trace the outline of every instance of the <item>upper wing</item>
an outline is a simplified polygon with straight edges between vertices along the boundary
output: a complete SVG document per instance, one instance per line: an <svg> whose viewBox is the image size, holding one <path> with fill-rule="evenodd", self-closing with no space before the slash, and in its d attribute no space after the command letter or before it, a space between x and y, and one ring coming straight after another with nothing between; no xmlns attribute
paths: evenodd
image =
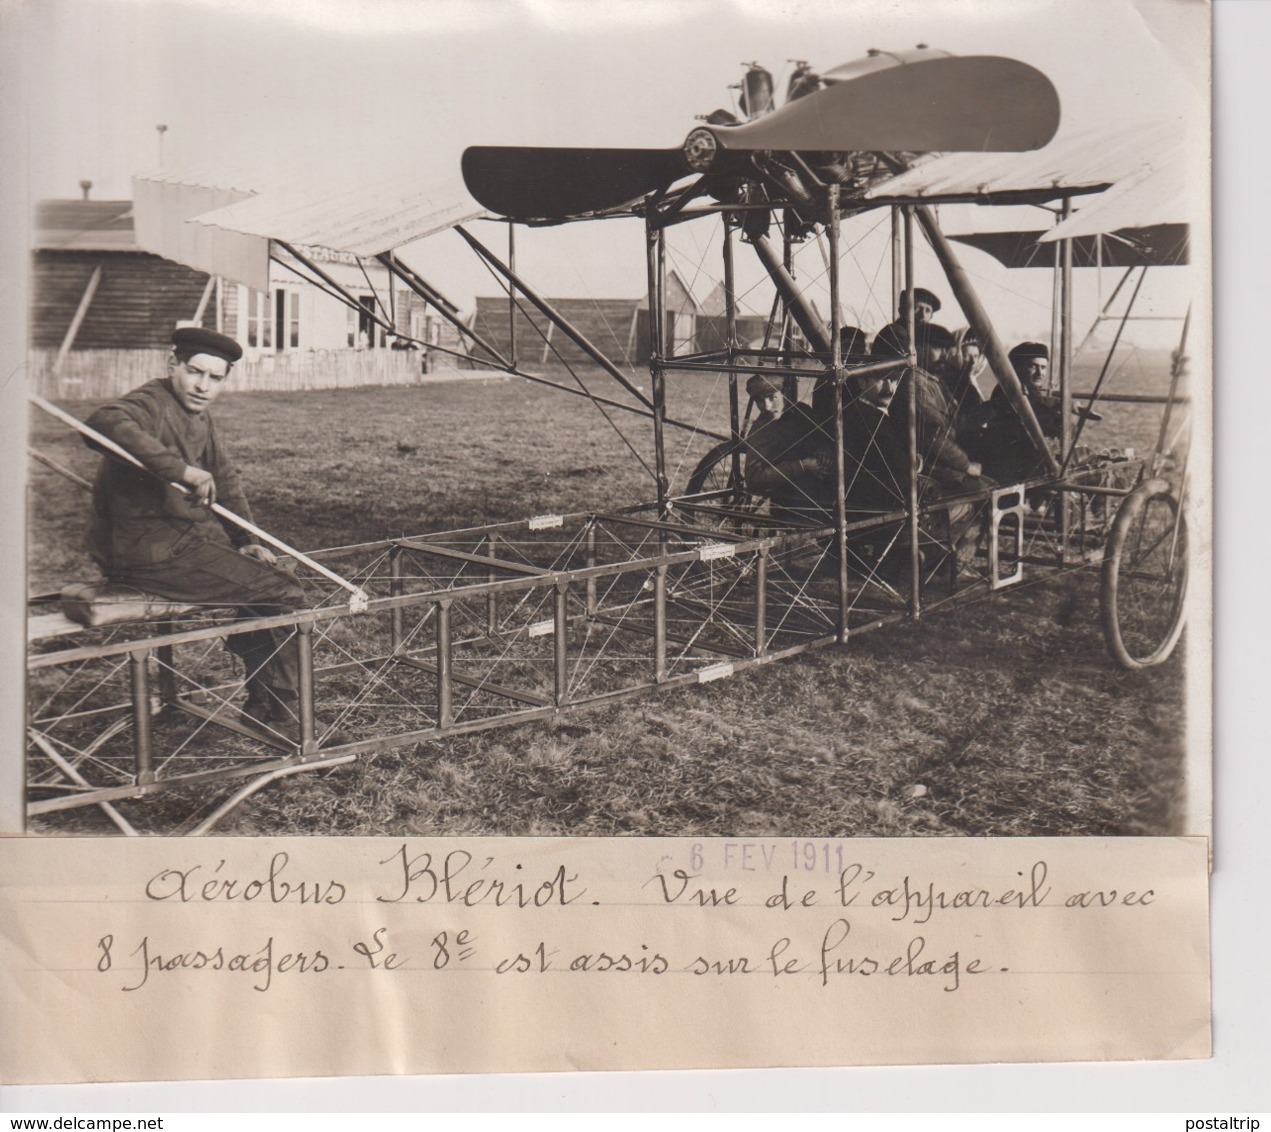
<svg viewBox="0 0 1271 1132"><path fill-rule="evenodd" d="M1145 169L1159 169L1182 161L1177 127L1169 124L1127 124L1114 128L1077 132L1060 136L1040 150L1022 154L950 153L916 161L910 168L867 189L861 199L876 203L895 201L932 204L950 201L1039 202L1102 191L1137 175Z"/></svg>
<svg viewBox="0 0 1271 1132"><path fill-rule="evenodd" d="M270 243L277 240L295 246L318 247L365 257L385 252L488 213L455 184L430 187L426 172L409 170L338 187L311 181L299 187L279 185L257 191L217 188L215 181L202 185L193 177L134 178L137 241L143 248L191 267L229 278L260 291L268 290Z"/></svg>
<svg viewBox="0 0 1271 1132"><path fill-rule="evenodd" d="M493 211L514 218L557 221L614 208L660 190L689 175L745 176L753 173L751 162L760 153L919 152L937 151L1018 152L1043 147L1054 135L1061 117L1058 96L1048 78L1029 64L998 56L953 56L924 49L896 54L879 51L825 74L825 86L750 121L735 125L707 123L692 130L682 147L665 149L484 146L467 149L462 162L465 181L474 196Z"/></svg>

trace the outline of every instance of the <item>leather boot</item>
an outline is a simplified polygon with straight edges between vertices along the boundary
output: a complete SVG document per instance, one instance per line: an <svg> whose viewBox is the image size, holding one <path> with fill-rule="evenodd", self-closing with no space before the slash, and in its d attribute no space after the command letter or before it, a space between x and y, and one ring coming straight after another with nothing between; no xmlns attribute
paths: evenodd
<svg viewBox="0 0 1271 1132"><path fill-rule="evenodd" d="M272 716L273 704L267 688L258 677L252 676L246 681L247 697L240 713L243 722L253 726L268 725Z"/></svg>
<svg viewBox="0 0 1271 1132"><path fill-rule="evenodd" d="M271 688L272 707L270 728L295 744L300 742L300 729L298 695L292 691Z"/></svg>
<svg viewBox="0 0 1271 1132"><path fill-rule="evenodd" d="M274 689L269 692L271 700L271 711L268 726L271 731L293 743L300 744L300 729L298 695ZM339 746L351 741L351 737L343 731L334 730L324 735L320 724L317 729L320 748Z"/></svg>
<svg viewBox="0 0 1271 1132"><path fill-rule="evenodd" d="M227 645L242 658L247 672L247 697L242 712L243 722L264 728L294 743L299 743L298 707L298 656L295 643L285 631L263 630L238 635L227 640Z"/></svg>

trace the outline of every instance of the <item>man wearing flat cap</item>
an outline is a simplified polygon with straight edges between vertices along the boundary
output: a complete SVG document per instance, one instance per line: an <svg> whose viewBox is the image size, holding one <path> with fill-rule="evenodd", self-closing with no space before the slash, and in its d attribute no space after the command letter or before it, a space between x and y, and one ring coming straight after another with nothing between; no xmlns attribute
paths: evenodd
<svg viewBox="0 0 1271 1132"><path fill-rule="evenodd" d="M1037 473L1044 465L1027 430L999 385L994 390L988 404L989 415L980 445L989 473L1002 482L1016 482ZM1042 343L1027 341L1017 345L1009 352L1008 357L1043 433L1047 438L1056 439L1062 435L1062 411L1059 398L1046 390L1049 361L1049 349Z"/></svg>
<svg viewBox="0 0 1271 1132"><path fill-rule="evenodd" d="M756 417L751 428L759 428L774 420L781 414L783 394L781 379L755 372L747 381L746 390L750 400L756 411Z"/></svg>
<svg viewBox="0 0 1271 1132"><path fill-rule="evenodd" d="M1046 345L1036 342L1024 342L1017 345L1009 352L1008 357L1042 429L1043 434L1050 438L1058 438L1062 431L1062 418L1059 398L1046 389L1049 366L1049 351ZM994 390L990 400L999 415L1015 415L1000 384Z"/></svg>
<svg viewBox="0 0 1271 1132"><path fill-rule="evenodd" d="M1043 432L1048 436L1057 436L1059 432L1058 401L1045 390L1049 371L1049 353L1047 345L1037 342L1027 341L1018 344L1008 353L1008 359L1042 424ZM991 400L1002 404L1006 403L1006 395L999 385L993 392Z"/></svg>
<svg viewBox="0 0 1271 1132"><path fill-rule="evenodd" d="M238 606L243 617L271 616L302 606L303 594L294 577L277 566L273 552L209 509L214 501L250 522L251 514L236 471L209 410L226 385L232 365L243 355L238 342L213 330L194 326L175 329L165 377L153 380L94 412L87 424L139 459L145 471L105 453L94 483L90 551L108 581L176 602ZM244 714L292 739L296 735L298 674L295 648L289 631L264 629L229 635L225 644L245 662L248 696Z"/></svg>

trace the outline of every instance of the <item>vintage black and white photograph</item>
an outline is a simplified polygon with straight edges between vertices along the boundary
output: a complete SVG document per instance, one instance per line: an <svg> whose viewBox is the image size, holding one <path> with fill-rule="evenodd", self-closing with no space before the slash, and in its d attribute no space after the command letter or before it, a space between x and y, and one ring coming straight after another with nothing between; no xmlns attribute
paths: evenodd
<svg viewBox="0 0 1271 1132"><path fill-rule="evenodd" d="M1209 8L1186 0L885 4L207 3L196 0L56 0L28 12L42 74L30 93L25 823L34 835L902 837L1160 836L1209 832L1209 575L1210 435Z"/></svg>

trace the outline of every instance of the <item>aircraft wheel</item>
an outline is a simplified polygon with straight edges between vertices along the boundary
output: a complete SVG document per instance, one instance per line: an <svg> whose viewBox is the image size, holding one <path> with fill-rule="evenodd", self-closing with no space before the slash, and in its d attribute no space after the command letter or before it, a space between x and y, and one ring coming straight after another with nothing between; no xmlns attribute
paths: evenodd
<svg viewBox="0 0 1271 1132"><path fill-rule="evenodd" d="M1115 518L1103 557L1100 603L1105 640L1113 658L1126 669L1140 669L1163 663L1171 654L1183 630L1188 568L1187 528L1181 505L1167 481L1157 478L1143 483L1125 499Z"/></svg>
<svg viewBox="0 0 1271 1132"><path fill-rule="evenodd" d="M688 481L686 493L691 495L734 489L731 457L733 450L732 442L723 442L711 449L698 464Z"/></svg>
<svg viewBox="0 0 1271 1132"><path fill-rule="evenodd" d="M733 442L722 442L710 450L701 460L687 481L686 494L690 496L711 493L722 493L719 498L702 502L715 504L731 513L714 516L707 512L694 512L691 521L694 525L709 526L747 535L758 533L755 525L745 521L741 514L757 514L765 507L766 499L747 494L743 480L740 489L734 478L732 456L734 449Z"/></svg>

